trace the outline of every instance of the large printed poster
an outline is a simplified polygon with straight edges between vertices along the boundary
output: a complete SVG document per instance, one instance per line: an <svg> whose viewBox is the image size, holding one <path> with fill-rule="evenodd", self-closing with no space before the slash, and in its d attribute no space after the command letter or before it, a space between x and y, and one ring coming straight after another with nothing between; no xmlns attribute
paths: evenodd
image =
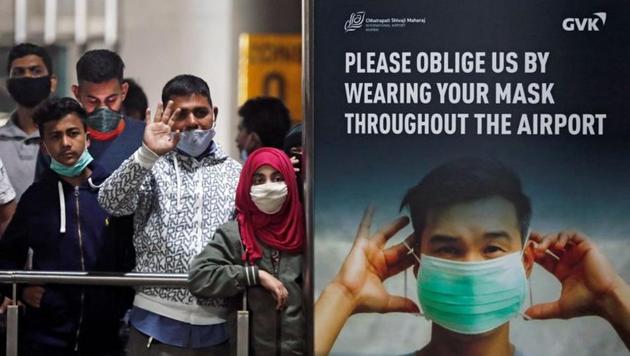
<svg viewBox="0 0 630 356"><path fill-rule="evenodd" d="M482 265L497 271L496 276L466 279L466 286L445 283L447 271L459 279L457 264L442 260L468 262L516 253L520 264L527 241L553 238L575 247L586 237L613 267L603 273L630 280L630 4L620 1L460 1L314 1L312 36L313 161L312 200L314 251L314 297L316 301L327 288L361 268L371 272L335 291L342 294L368 285L371 289L359 305L315 306L315 344L322 343L317 320L332 320L327 336L333 354L406 354L416 352L433 340L467 334L470 341L509 320L509 342L523 355L625 355L628 351L610 323L598 316L525 320L520 313L534 305L558 300L564 285L541 265L571 252L553 248L524 264L527 282L520 280L522 268L503 258L498 266ZM356 234L373 235L380 229L385 232L379 244L384 249L409 245L414 254L390 250L383 261L349 261ZM446 291L461 288L477 292L454 300ZM359 226L364 215L372 216L371 227ZM430 320L438 320L444 329L436 330ZM381 273L384 282L371 280ZM413 311L422 304L426 310ZM424 258L428 253L440 258Z"/></svg>

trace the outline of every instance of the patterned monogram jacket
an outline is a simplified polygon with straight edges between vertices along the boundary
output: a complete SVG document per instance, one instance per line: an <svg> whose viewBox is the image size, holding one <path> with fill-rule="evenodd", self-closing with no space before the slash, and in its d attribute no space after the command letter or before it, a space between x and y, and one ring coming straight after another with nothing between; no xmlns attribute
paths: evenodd
<svg viewBox="0 0 630 356"><path fill-rule="evenodd" d="M235 193L242 165L226 155L218 144L212 143L217 146L212 153L197 159L172 151L159 158L145 147L141 147L116 170L103 184L99 193L99 202L105 210L116 216L134 214L134 245L136 253L136 271L146 273L187 273L190 261L202 250L215 233L216 228L233 217ZM210 325L224 322L226 313L225 302L220 299L195 299L187 289L163 288L139 288L134 299L135 306L176 320L196 325Z"/></svg>

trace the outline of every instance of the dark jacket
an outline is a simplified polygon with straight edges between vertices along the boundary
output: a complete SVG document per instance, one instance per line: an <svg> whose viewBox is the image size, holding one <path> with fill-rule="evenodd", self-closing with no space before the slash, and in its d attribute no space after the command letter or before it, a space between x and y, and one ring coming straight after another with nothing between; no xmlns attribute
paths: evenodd
<svg viewBox="0 0 630 356"><path fill-rule="evenodd" d="M241 309L243 292L247 290L248 309L250 313L250 350L252 355L298 355L305 354L305 321L303 307L302 280L303 258L301 254L292 254L279 251L260 243L264 256L253 266L244 265L241 256L243 251L237 221L230 221L217 229L213 239L191 263L189 277L189 288L193 294L199 297L216 297L231 298L232 312L232 319L235 319L236 310ZM259 269L265 270L281 281L289 293L286 307L280 311L276 310L276 302L271 293L258 283L259 279L257 275ZM231 332L235 335L235 329Z"/></svg>
<svg viewBox="0 0 630 356"><path fill-rule="evenodd" d="M92 172L90 183L86 182L78 187L71 186L49 169L45 173L42 180L30 186L20 200L14 217L0 242L0 270L24 270L29 247L33 250L32 270L51 271L85 271L126 272L133 268L133 247L130 233L120 235L121 222L111 218L97 203L97 187L108 175L99 165L90 165ZM131 304L133 293L132 289L121 287L79 286L47 284L39 308L26 306L24 316L20 320L22 339L28 343L36 343L44 346L84 350L118 348L118 333L120 319ZM65 219L61 213L59 185L60 181L63 192ZM62 219L65 220L65 232L61 232ZM6 288L2 291L10 297Z"/></svg>

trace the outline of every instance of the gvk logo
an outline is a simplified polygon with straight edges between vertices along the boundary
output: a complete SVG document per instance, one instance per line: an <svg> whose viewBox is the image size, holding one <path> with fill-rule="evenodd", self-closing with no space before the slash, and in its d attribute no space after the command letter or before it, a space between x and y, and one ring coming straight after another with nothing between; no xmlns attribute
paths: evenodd
<svg viewBox="0 0 630 356"><path fill-rule="evenodd" d="M562 28L566 31L600 31L600 27L598 25L604 26L606 21L607 14L604 12L595 12L593 17L585 18L565 18L562 23Z"/></svg>

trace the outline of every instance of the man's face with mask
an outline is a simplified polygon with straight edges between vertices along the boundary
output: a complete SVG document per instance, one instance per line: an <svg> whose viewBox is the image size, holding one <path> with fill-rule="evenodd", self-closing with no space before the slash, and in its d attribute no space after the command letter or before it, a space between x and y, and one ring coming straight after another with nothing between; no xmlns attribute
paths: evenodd
<svg viewBox="0 0 630 356"><path fill-rule="evenodd" d="M102 132L109 132L116 129L121 118L120 112L122 107L122 103L126 96L128 88L128 83L122 83L116 78L99 83L95 83L86 81L80 81L79 85L73 85L72 90L76 98L82 105L88 114L88 118L87 123L90 128Z"/></svg>
<svg viewBox="0 0 630 356"><path fill-rule="evenodd" d="M71 166L75 164L89 145L83 122L75 113L71 113L56 121L52 121L44 123L42 140L47 150L53 159L66 166Z"/></svg>
<svg viewBox="0 0 630 356"><path fill-rule="evenodd" d="M520 225L514 204L501 196L492 196L459 203L439 209L432 209L427 213L425 226L420 235L420 244L415 248L421 252L418 280L418 295L425 315L437 324L457 334L476 335L493 332L517 315L521 309L527 286L526 279L533 265L533 254L531 249L527 249L521 254L523 247Z"/></svg>
<svg viewBox="0 0 630 356"><path fill-rule="evenodd" d="M180 139L177 146L179 150L192 157L197 157L207 151L211 144L216 132L215 130L218 108L213 106L208 98L199 94L193 94L186 96L174 96L169 99L173 102L172 108L180 112L175 116L171 131L180 131Z"/></svg>
<svg viewBox="0 0 630 356"><path fill-rule="evenodd" d="M13 60L10 67L9 76L7 83L7 89L15 101L20 105L26 107L34 107L49 96L51 92L55 92L57 84L57 78L49 72L42 58L34 54L30 54Z"/></svg>

